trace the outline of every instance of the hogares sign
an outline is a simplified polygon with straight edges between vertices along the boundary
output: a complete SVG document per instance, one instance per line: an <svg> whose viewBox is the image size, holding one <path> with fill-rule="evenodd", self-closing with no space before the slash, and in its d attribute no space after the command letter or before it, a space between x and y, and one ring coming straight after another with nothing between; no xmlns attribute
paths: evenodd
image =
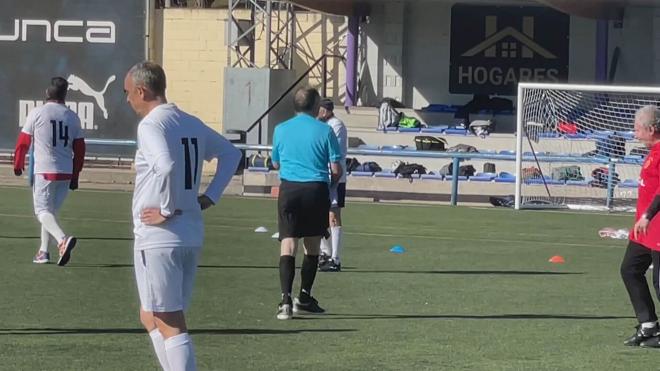
<svg viewBox="0 0 660 371"><path fill-rule="evenodd" d="M452 8L451 23L450 70L450 92L465 94L502 94L513 95L518 82L559 82L566 81L568 74L569 52L569 32L570 20L569 16L547 7L485 6L456 4Z"/></svg>
<svg viewBox="0 0 660 371"><path fill-rule="evenodd" d="M46 89L52 76L61 76L69 81L67 105L79 115L86 137L113 139L131 139L135 137L135 125L138 119L125 101L123 90L123 79L127 70L134 64L145 59L146 0L22 0L18 2L4 2L0 7L0 86L0 148L11 148L30 110L44 103Z"/></svg>

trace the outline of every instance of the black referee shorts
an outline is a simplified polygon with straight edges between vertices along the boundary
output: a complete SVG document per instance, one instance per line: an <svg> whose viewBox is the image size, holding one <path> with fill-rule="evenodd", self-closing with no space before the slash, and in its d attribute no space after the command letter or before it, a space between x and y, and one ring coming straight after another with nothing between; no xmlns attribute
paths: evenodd
<svg viewBox="0 0 660 371"><path fill-rule="evenodd" d="M294 182L282 180L280 187L278 201L278 219L279 239L290 238L298 238L320 236L326 236L329 225L328 216L330 207L329 190L328 184L324 182Z"/></svg>

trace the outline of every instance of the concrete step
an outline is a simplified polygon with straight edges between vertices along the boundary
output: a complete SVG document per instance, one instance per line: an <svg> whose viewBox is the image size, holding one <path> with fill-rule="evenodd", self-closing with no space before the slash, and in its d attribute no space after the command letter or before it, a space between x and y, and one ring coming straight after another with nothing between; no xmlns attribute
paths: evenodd
<svg viewBox="0 0 660 371"><path fill-rule="evenodd" d="M349 130L355 128L376 129L378 125L378 117L379 109L376 107L351 107L348 111L339 109L335 110L335 115L343 121ZM450 125L456 122L453 113L431 112L406 108L397 110L407 116L416 118L421 122L429 126L446 125ZM470 120L494 120L497 133L511 133L515 132L515 116L510 114L499 114L495 115L489 114L470 114Z"/></svg>

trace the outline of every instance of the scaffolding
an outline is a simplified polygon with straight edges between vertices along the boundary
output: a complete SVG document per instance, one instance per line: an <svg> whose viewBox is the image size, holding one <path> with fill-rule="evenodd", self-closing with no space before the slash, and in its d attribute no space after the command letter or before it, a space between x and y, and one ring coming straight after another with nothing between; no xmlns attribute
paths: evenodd
<svg viewBox="0 0 660 371"><path fill-rule="evenodd" d="M295 30L295 13L293 4L285 1L261 0L229 0L228 5L229 13L227 35L227 66L234 68L258 68L281 69L293 69ZM262 37L266 40L263 60L257 59L257 40Z"/></svg>

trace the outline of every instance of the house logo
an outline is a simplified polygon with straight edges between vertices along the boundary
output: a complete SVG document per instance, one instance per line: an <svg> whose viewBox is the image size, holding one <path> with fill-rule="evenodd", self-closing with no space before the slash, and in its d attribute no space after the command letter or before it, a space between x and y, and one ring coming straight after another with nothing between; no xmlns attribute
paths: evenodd
<svg viewBox="0 0 660 371"><path fill-rule="evenodd" d="M515 95L517 82L556 82L565 81L568 75L568 41L570 17L547 7L489 6L462 4L452 6L451 25L450 70L450 92L462 94L492 94Z"/></svg>
<svg viewBox="0 0 660 371"><path fill-rule="evenodd" d="M472 57L481 53L488 58L532 58L536 55L546 59L557 59L556 55L534 41L534 17L528 16L522 17L522 32L511 26L506 27L497 32L497 16L485 16L485 40L467 51L460 56L465 57Z"/></svg>

